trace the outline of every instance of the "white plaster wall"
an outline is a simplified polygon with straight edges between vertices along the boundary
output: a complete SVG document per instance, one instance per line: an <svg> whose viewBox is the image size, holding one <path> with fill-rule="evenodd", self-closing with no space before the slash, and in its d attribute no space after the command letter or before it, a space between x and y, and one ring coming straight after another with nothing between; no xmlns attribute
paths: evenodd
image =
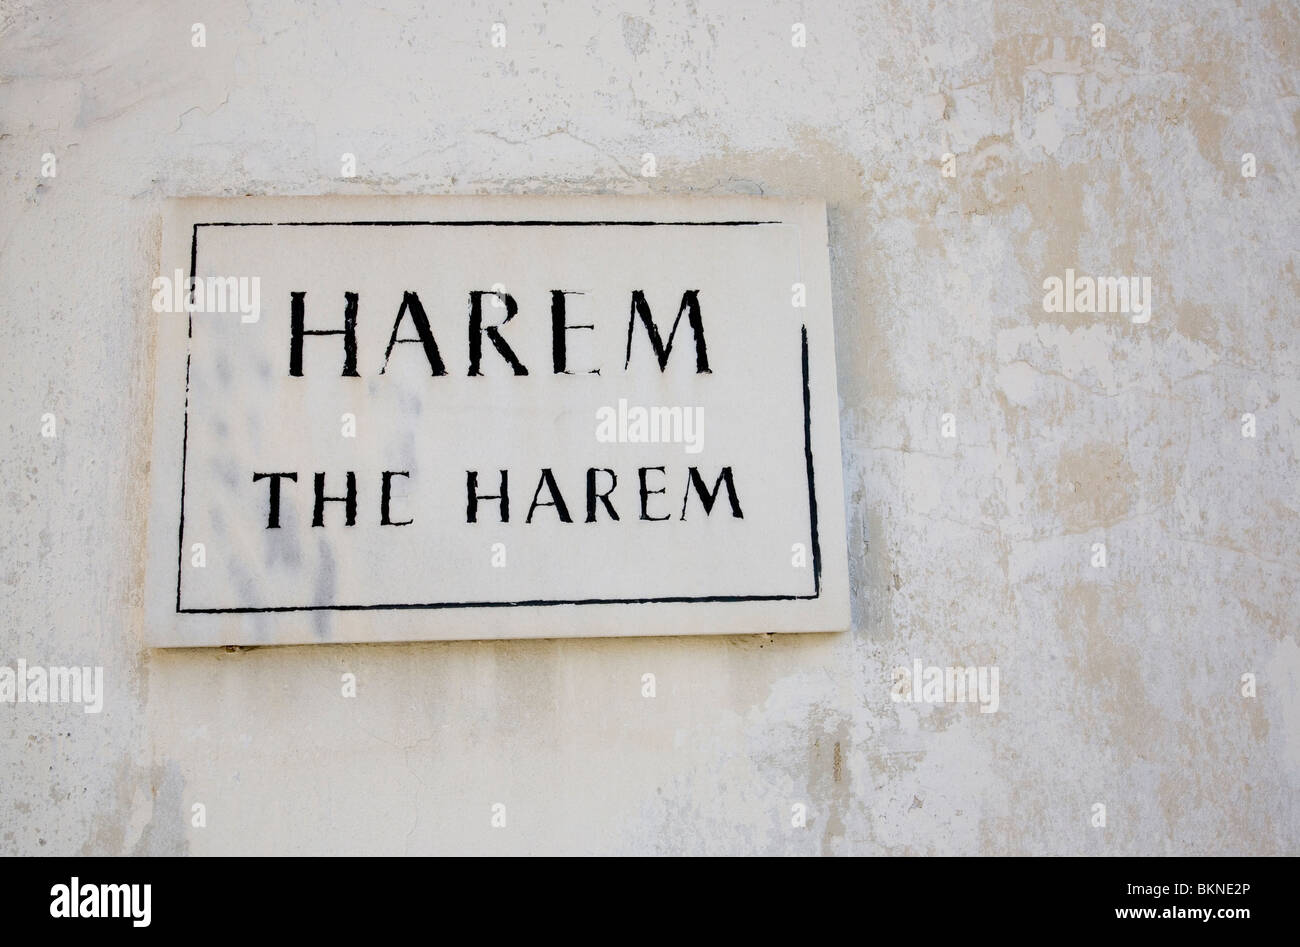
<svg viewBox="0 0 1300 947"><path fill-rule="evenodd" d="M0 853L1292 853L1300 851L1300 646L1300 350L1296 155L1300 13L1281 3L852 3L635 2L458 4L17 2L0 3L0 402L7 444L0 458L0 663L103 664L108 704L98 716L67 706L0 705ZM143 650L141 600L155 271L161 201L175 195L564 192L816 195L829 202L854 619L850 635L300 647L234 652ZM1154 278L1153 319L1043 313L1042 280L1063 270ZM928 664L997 664L1001 709L891 703L890 670L920 657ZM341 153L357 155L358 177L339 178ZM358 675L358 698L340 697L342 672ZM1092 543L1107 543L1109 567L1090 567ZM489 827L492 803L507 804L507 828ZM60 419L57 439L39 436L45 412ZM1241 437L1242 413L1257 414L1258 438ZM1258 177L1240 176L1241 153L1257 155ZM790 827L793 803L808 805L808 827ZM1089 45L1092 22L1106 24L1106 49ZM1258 675L1258 697L1240 696L1244 672ZM57 178L39 176L44 152L57 155ZM507 25L507 47L490 46L492 22ZM957 155L957 178L940 176L942 153ZM1107 827L1090 826L1092 803L1107 804ZM657 675L658 697L641 697L642 673ZM790 45L794 22L807 24L807 49ZM940 437L942 413L955 414L958 437ZM643 152L657 156L658 177L640 176ZM193 22L205 23L207 48L190 46ZM206 805L207 827L190 826L192 804Z"/></svg>

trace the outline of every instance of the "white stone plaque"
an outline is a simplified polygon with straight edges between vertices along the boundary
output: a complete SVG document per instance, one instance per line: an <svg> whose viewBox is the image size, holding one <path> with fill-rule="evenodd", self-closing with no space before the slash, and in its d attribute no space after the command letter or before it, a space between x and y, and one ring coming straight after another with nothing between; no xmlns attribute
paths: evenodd
<svg viewBox="0 0 1300 947"><path fill-rule="evenodd" d="M165 214L160 274L151 290L156 347L146 623L147 643L164 647L487 638L839 631L849 622L842 483L825 209L822 203L747 199L332 197L174 201Z"/></svg>

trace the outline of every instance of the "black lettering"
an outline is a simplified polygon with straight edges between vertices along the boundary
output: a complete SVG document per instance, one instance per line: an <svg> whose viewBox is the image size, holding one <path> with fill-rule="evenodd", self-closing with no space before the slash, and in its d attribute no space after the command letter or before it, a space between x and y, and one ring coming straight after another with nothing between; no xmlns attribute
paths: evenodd
<svg viewBox="0 0 1300 947"><path fill-rule="evenodd" d="M324 336L344 335L344 362L342 377L359 377L356 369L357 355L356 326L358 303L358 293L345 292L344 328L340 330L305 330L304 292L291 292L290 376L302 377L302 357L304 337L308 335Z"/></svg>
<svg viewBox="0 0 1300 947"><path fill-rule="evenodd" d="M689 470L689 478L683 500L681 520L686 520L686 507L689 500L692 485L699 495L706 514L710 515L721 487L725 481L729 503L733 517L744 518L734 487L731 466L723 467L712 491L706 491L704 482L697 468L692 466Z"/></svg>
<svg viewBox="0 0 1300 947"><path fill-rule="evenodd" d="M355 525L356 511L356 484L354 472L348 471L346 476L347 484L347 492L345 497L325 497L324 488L325 475L322 471L314 474L314 485L315 501L312 527L323 527L324 503L329 502L345 502L345 525L350 527Z"/></svg>
<svg viewBox="0 0 1300 947"><path fill-rule="evenodd" d="M503 293L471 291L470 296L469 338L470 360L468 376L481 376L482 336L486 334L500 355L511 365L513 372L516 376L528 375L528 371L518 359L496 326L483 326L482 299L485 295L495 295L505 303L506 315L501 324L503 326L517 314L518 306L511 295Z"/></svg>
<svg viewBox="0 0 1300 947"><path fill-rule="evenodd" d="M601 501L612 520L617 521L619 517L609 498L617 483L617 478L613 470L607 468L601 469L589 468L587 472L587 510L586 523L596 522L596 505L597 499ZM610 487L603 493L596 493L596 475L599 471L610 475Z"/></svg>
<svg viewBox="0 0 1300 947"><path fill-rule="evenodd" d="M403 300L395 321L380 374L384 374L395 343L422 342L424 351L431 367L433 376L442 376L447 374L425 312L417 294L413 292L404 292ZM397 339L398 333L404 316L409 310L418 338Z"/></svg>
<svg viewBox="0 0 1300 947"><path fill-rule="evenodd" d="M665 369L682 313L686 314L695 339L697 373L710 373L697 290L689 290L684 293L679 311L674 322L665 346L642 290L634 290L632 294L627 340L625 371L630 363L633 334L637 318L641 319L662 373Z"/></svg>
<svg viewBox="0 0 1300 947"><path fill-rule="evenodd" d="M543 468L534 497L526 518L526 523L531 523L534 511L540 506L552 506L556 508L561 522L571 523L572 521L562 496L559 491L550 468ZM552 501L538 503L538 498L544 485L547 489Z"/></svg>
<svg viewBox="0 0 1300 947"><path fill-rule="evenodd" d="M656 470L661 473L665 473L665 467L639 467L640 503L641 508L640 519L650 521L661 521L670 519L670 515L655 517L649 515L647 502L649 495L666 493L666 488L651 490L647 489L646 474L648 470Z"/></svg>
<svg viewBox="0 0 1300 947"><path fill-rule="evenodd" d="M566 331L581 329L594 330L594 325L566 325L566 306L564 296L569 295L583 295L581 293L552 290L551 316L552 320L552 341L554 374L575 374L567 370ZM601 374L599 369L587 371L587 374Z"/></svg>
<svg viewBox="0 0 1300 947"><path fill-rule="evenodd" d="M279 528L280 500L280 479L285 478L297 482L297 474L293 472L259 473L254 472L253 477L253 483L266 478L270 478L269 493L269 500L268 529Z"/></svg>
<svg viewBox="0 0 1300 947"><path fill-rule="evenodd" d="M500 470L500 495L477 495L478 476L476 471L467 471L467 523L477 523L477 508L479 499L500 499L500 519L503 524L509 522L508 475L507 470Z"/></svg>
<svg viewBox="0 0 1300 947"><path fill-rule="evenodd" d="M409 479L409 471L383 471L381 487L381 525L391 525L398 526L411 524L414 520L410 519L405 521L395 522L390 519L391 478L395 476L401 476Z"/></svg>

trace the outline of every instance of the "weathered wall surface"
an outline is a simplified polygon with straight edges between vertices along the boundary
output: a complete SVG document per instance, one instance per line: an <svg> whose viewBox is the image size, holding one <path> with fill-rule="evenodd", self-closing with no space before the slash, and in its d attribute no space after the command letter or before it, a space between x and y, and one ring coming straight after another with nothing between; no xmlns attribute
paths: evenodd
<svg viewBox="0 0 1300 947"><path fill-rule="evenodd" d="M454 852L875 853L1298 853L1300 772L1300 346L1296 156L1300 13L1282 3L1103 4L1085 14L1069 2L767 4L656 1L620 4L340 5L5 2L0 8L0 353L3 358L0 661L105 666L106 709L0 704L0 853ZM816 195L829 203L854 618L850 635L300 647L234 653L143 649L141 600L155 271L161 201L176 195L564 192ZM997 665L1000 709L891 702L891 670L919 658L927 665ZM1152 317L1043 312L1043 279L1065 272L1152 277ZM358 697L340 696L341 673L357 674ZM357 155L357 177L340 178L342 153ZM489 826L495 802L507 804L507 827ZM657 675L657 697L640 696L644 672ZM58 418L57 438L39 435L44 413ZM57 177L41 177L42 154L57 156ZM803 802L808 826L791 827L791 805ZM806 24L807 48L792 46L792 24ZM1093 543L1106 543L1108 566L1093 567ZM1257 437L1242 437L1242 414L1256 415ZM505 48L491 45L493 22L506 24ZM1092 45L1092 22L1106 25L1106 47ZM641 176L644 153L655 154L658 176ZM206 26L206 48L190 45L195 22ZM206 806L207 827L191 826L193 804ZM1257 697L1242 696L1244 673L1256 674ZM1092 826L1093 804L1107 805L1106 827Z"/></svg>

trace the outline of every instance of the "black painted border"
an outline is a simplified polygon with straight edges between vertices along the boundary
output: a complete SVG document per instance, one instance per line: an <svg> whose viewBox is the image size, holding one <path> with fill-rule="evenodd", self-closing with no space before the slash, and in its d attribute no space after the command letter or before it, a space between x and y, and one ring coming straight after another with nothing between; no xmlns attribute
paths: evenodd
<svg viewBox="0 0 1300 947"><path fill-rule="evenodd" d="M679 596L636 599L597 599L447 602L358 605L323 605L210 608L181 608L181 580L183 572L185 479L188 441L188 416L191 354L189 343L193 336L193 312L188 314L185 400L182 453L181 499L178 532L178 552L176 612L182 614L224 614L317 611L347 611L572 605L774 601L812 600L820 596L821 566L811 433L811 400L809 384L809 360L807 326L801 325L802 390L804 409L804 448L808 482L811 542L813 555L814 593L810 595ZM533 220L509 221L488 220L478 221L447 221L197 222L193 224L190 263L190 287L196 275L198 234L199 227L293 226L749 226L780 225L783 221L579 221Z"/></svg>

